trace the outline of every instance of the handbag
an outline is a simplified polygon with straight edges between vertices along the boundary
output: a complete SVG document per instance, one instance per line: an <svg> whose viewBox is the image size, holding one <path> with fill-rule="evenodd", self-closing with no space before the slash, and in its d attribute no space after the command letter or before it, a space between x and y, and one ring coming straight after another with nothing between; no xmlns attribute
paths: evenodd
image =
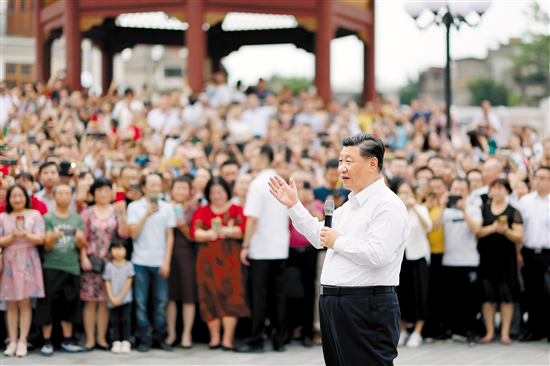
<svg viewBox="0 0 550 366"><path fill-rule="evenodd" d="M92 265L92 269L91 272L95 273L96 274L103 274L104 270L105 264L104 260L94 255L91 255L88 257Z"/></svg>
<svg viewBox="0 0 550 366"><path fill-rule="evenodd" d="M543 287L544 291L547 295L550 295L550 265L549 265L546 270L544 274L544 283Z"/></svg>

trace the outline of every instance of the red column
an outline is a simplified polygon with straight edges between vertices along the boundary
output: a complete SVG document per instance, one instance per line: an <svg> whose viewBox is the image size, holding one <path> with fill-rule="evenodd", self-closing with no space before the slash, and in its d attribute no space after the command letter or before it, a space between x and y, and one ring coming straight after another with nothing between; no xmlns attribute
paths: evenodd
<svg viewBox="0 0 550 366"><path fill-rule="evenodd" d="M189 27L185 33L185 43L189 51L187 70L187 73L190 85L194 92L200 92L203 86L204 80L204 68L206 49L206 42L204 32L202 28L204 21L204 5L203 0L189 0L187 7L187 16Z"/></svg>
<svg viewBox="0 0 550 366"><path fill-rule="evenodd" d="M106 48L102 48L102 92L104 96L109 89L113 78L113 55L111 51Z"/></svg>
<svg viewBox="0 0 550 366"><path fill-rule="evenodd" d="M319 96L326 102L330 101L332 97L330 81L330 43L334 36L334 25L332 17L332 0L319 0L318 27L315 40L316 72L315 77L315 84L317 88Z"/></svg>
<svg viewBox="0 0 550 366"><path fill-rule="evenodd" d="M50 68L51 62L51 43L44 40L44 33L42 28L41 15L40 15L42 8L42 1L35 1L35 12L34 16L35 24L36 56L36 72L35 77L36 81L42 81L47 82L50 77L51 72Z"/></svg>
<svg viewBox="0 0 550 366"><path fill-rule="evenodd" d="M65 1L65 21L63 31L66 38L66 72L67 76L66 81L67 85L73 90L77 90L81 89L81 84L80 79L82 62L81 37L79 26L78 0Z"/></svg>
<svg viewBox="0 0 550 366"><path fill-rule="evenodd" d="M376 91L375 80L375 28L374 23L368 30L369 43L364 43L364 80L362 100L366 101L371 101L375 99L377 95ZM372 19L374 19L375 13L375 1L370 0L371 6Z"/></svg>

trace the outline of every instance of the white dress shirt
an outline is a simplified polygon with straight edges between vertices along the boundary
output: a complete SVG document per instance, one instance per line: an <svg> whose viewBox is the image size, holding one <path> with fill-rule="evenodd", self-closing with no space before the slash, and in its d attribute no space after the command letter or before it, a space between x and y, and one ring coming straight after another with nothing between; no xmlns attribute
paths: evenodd
<svg viewBox="0 0 550 366"><path fill-rule="evenodd" d="M357 194L351 193L346 203L334 211L333 220L333 228L342 235L335 241L333 249L328 249L324 263L320 282L324 285L345 286L397 286L399 282L399 275L404 252L405 242L410 233L407 209L401 199L396 196L384 183L385 179L381 178ZM324 224L311 216L305 207L299 202L294 206L287 210L295 228L310 241L314 247L320 249L320 232Z"/></svg>
<svg viewBox="0 0 550 366"><path fill-rule="evenodd" d="M519 202L518 210L520 211L523 221L524 229L523 244L526 248L533 249L550 249L550 194L541 198L536 190L522 197Z"/></svg>
<svg viewBox="0 0 550 366"><path fill-rule="evenodd" d="M272 106L266 106L253 109L247 109L243 112L241 116L241 120L249 125L252 131L253 136L258 136L265 137L268 132L268 128L269 120L276 112L276 108Z"/></svg>
<svg viewBox="0 0 550 366"><path fill-rule="evenodd" d="M405 257L409 260L418 260L424 257L429 264L431 251L427 235L432 230L432 221L427 207L422 205L416 204L415 206L416 212L412 209L408 211L410 230L410 234L405 243ZM419 218L420 215L428 224L428 228L424 228Z"/></svg>

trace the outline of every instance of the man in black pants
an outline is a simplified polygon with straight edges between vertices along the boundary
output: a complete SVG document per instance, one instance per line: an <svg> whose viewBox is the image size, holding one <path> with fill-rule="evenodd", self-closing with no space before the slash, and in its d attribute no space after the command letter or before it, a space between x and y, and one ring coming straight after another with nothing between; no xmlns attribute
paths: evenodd
<svg viewBox="0 0 550 366"><path fill-rule="evenodd" d="M542 166L537 169L533 182L536 190L522 197L518 206L524 222L524 229L523 246L521 253L524 263L522 270L526 293L526 310L529 314L527 325L528 332L521 340L526 341L536 341L546 337L550 340L550 294L544 291L545 272L550 266L550 218L549 214L550 198L550 167Z"/></svg>
<svg viewBox="0 0 550 366"><path fill-rule="evenodd" d="M399 336L400 310L395 288L399 283L399 274L404 252L404 243L410 233L407 210L404 204L385 184L381 172L383 167L384 145L381 140L369 134L360 133L343 139L340 159L339 172L345 188L351 190L348 202L334 212L333 223L334 229L326 227L310 214L298 200L296 186L292 178L289 185L276 176L270 182L271 193L286 207L295 227L318 249L323 247L328 248L321 277L320 316L323 351L326 364L331 366L338 365L393 365L393 361L397 356L397 347Z"/></svg>
<svg viewBox="0 0 550 366"><path fill-rule="evenodd" d="M238 352L263 352L263 337L268 309L274 308L270 317L270 327L275 330L273 341L273 350L281 352L285 350L284 344L287 338L285 311L286 304L284 292L283 273L285 269L289 251L289 234L288 219L285 209L270 195L267 184L270 178L276 174L275 170L271 168L274 156L273 150L268 144L255 150L252 169L259 172L256 178L251 182L247 196L244 213L247 217L247 221L240 258L242 263L250 266L249 275L251 282L251 294L252 334L246 345L234 349Z"/></svg>

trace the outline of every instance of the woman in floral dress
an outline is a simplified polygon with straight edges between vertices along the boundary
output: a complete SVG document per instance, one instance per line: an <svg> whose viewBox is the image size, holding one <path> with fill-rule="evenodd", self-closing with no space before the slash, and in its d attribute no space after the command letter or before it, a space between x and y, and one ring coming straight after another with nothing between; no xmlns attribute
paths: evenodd
<svg viewBox="0 0 550 366"><path fill-rule="evenodd" d="M7 192L5 213L0 214L0 244L3 248L3 268L0 289L0 300L8 302L7 319L10 342L4 353L7 356L15 356L24 357L27 353L27 339L32 319L31 298L41 298L45 296L41 264L36 245L44 244L45 234L45 227L43 218L38 211L31 209L31 200L22 186L14 185Z"/></svg>
<svg viewBox="0 0 550 366"><path fill-rule="evenodd" d="M86 342L84 346L88 351L94 348L105 350L109 349L106 338L109 316L107 305L107 298L102 275L92 272L92 265L89 256L94 256L106 262L108 257L111 241L117 232L120 237L126 238L130 235L126 219L125 202L123 201L111 204L113 194L111 180L101 178L95 181L89 189L95 200L95 205L88 207L81 213L85 226L86 245L81 249L81 263L83 271L81 278L81 298L85 303L83 314L84 326L86 334ZM96 342L96 325L97 327L97 345Z"/></svg>

